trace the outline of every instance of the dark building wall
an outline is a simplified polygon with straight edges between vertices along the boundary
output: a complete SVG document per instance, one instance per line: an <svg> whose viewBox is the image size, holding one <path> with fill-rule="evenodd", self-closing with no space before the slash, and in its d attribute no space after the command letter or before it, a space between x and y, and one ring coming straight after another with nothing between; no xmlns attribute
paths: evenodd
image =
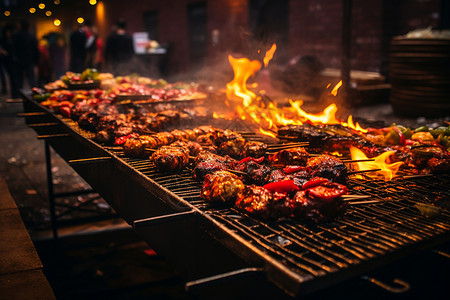
<svg viewBox="0 0 450 300"><path fill-rule="evenodd" d="M367 0L365 1L352 1L352 34L351 65L352 69L384 72L387 65L389 42L392 36L404 34L411 30L430 26L435 27L439 24L440 0ZM282 49L291 57L298 55L316 55L326 67L340 68L341 56L342 0L289 0L289 24L287 49ZM187 17L187 5L203 1L183 0L149 1L141 0L127 1L119 0L105 1L105 9L109 28L120 16L127 20L129 32L143 31L145 27L143 16L147 11L158 11L158 30L159 42L172 45L169 63L170 74L186 72L195 67L189 64L189 29ZM230 53L241 53L246 54L259 49L250 49L255 45L252 41L252 33L249 27L249 0L205 0L207 9L207 56L210 61Z"/></svg>

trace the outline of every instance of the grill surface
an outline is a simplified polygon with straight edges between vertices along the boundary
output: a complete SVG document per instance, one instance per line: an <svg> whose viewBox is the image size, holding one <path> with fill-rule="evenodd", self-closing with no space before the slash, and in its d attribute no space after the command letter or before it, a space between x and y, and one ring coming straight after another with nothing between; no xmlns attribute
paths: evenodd
<svg viewBox="0 0 450 300"><path fill-rule="evenodd" d="M450 239L450 213L443 208L438 216L426 217L414 205L418 203L429 203L439 199L449 200L450 175L446 174L438 176L408 176L387 182L378 180L349 179L349 187L352 194L371 196L366 201L376 201L366 204L350 205L344 216L330 223L314 225L288 219L284 219L272 222L264 222L244 215L231 208L218 209L210 206L201 199L200 194L201 185L193 179L188 169L176 174L163 174L156 171L152 163L147 160L126 158L119 147L103 147L88 140L92 135L78 128L75 123L67 119L62 119L62 123L69 128L69 132L83 138L79 142L87 142L102 153L107 153L117 160L118 168L126 167L145 181L151 183L150 191L157 195L162 195L181 204L178 211L195 211L195 216L204 219L216 229L209 232L224 245L253 265L263 268L269 278L291 295L303 294L323 286L368 270L413 251L429 247ZM33 111L49 111L25 97L26 103L32 104ZM139 222L142 216L136 215L132 220ZM113 202L116 201L104 194L105 200ZM84 153L88 158L94 154ZM137 207L130 211L136 211L141 208ZM113 191L118 188L111 185ZM119 214L122 212L115 207ZM217 231L222 232L216 236Z"/></svg>

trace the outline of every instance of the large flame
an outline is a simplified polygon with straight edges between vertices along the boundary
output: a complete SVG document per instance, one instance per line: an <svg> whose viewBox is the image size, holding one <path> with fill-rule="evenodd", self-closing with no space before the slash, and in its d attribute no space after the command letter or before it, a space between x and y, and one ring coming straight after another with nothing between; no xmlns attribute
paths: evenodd
<svg viewBox="0 0 450 300"><path fill-rule="evenodd" d="M339 121L336 117L337 107L334 103L325 108L321 113L315 114L310 114L301 109L302 100L289 101L291 107L279 108L275 102L264 103L261 98L247 88L247 80L262 68L262 63L257 60L250 60L246 58L237 59L229 55L229 60L234 72L234 79L227 84L227 99L236 104L236 111L240 118L246 120L250 120L259 125L261 129L260 132L264 134L273 136L280 126L289 125L301 125L306 122L313 124L326 124L330 125L337 124L347 127L359 132L367 132L358 123L354 124L351 114L346 122ZM273 44L271 48L267 51L263 60L266 67L272 58L276 49L276 44ZM331 93L336 96L339 88L342 84L341 80L333 89ZM257 87L257 84L252 87Z"/></svg>
<svg viewBox="0 0 450 300"><path fill-rule="evenodd" d="M373 157L374 161L364 161L356 163L357 170L363 170L380 169L380 171L366 173L366 176L377 178L382 178L387 181L395 177L400 167L400 166L405 163L401 162L389 163L389 158L395 151L387 151L376 157ZM354 160L364 160L368 157L359 149L355 147L350 147L351 158Z"/></svg>

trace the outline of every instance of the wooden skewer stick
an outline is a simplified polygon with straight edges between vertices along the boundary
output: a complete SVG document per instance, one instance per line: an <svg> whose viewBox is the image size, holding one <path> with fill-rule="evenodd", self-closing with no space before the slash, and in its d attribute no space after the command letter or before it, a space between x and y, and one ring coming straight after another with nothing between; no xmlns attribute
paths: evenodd
<svg viewBox="0 0 450 300"><path fill-rule="evenodd" d="M363 173L374 172L382 170L380 169L373 169L369 170L365 170L351 171L347 172L347 175L350 175Z"/></svg>
<svg viewBox="0 0 450 300"><path fill-rule="evenodd" d="M349 205L355 205L368 204L379 203L384 201L382 200L371 200L367 201L363 201L353 202L349 202Z"/></svg>

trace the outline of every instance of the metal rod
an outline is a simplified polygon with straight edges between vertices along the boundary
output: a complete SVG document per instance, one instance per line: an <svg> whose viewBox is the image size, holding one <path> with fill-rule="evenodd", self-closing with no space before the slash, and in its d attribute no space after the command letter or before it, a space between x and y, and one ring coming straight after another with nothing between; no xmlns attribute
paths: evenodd
<svg viewBox="0 0 450 300"><path fill-rule="evenodd" d="M135 220L133 223L133 227L135 228L138 226L139 226L155 222L159 221L163 221L168 220L174 218L185 217L183 216L189 215L194 213L194 210L190 210L188 211L187 211L176 213L159 216L148 218Z"/></svg>
<svg viewBox="0 0 450 300"><path fill-rule="evenodd" d="M22 103L23 101L23 99L19 98L15 99L8 99L4 102L7 103Z"/></svg>
<svg viewBox="0 0 450 300"><path fill-rule="evenodd" d="M28 124L28 127L32 128L37 127L55 126L62 125L59 123L36 123L32 124Z"/></svg>
<svg viewBox="0 0 450 300"><path fill-rule="evenodd" d="M19 113L18 112L17 117L24 117L41 116L48 115L48 113L44 112L27 112L25 113Z"/></svg>
<svg viewBox="0 0 450 300"><path fill-rule="evenodd" d="M347 175L350 175L362 173L373 172L379 171L382 169L373 169L369 170L365 170L351 171L347 172Z"/></svg>
<svg viewBox="0 0 450 300"><path fill-rule="evenodd" d="M67 197L79 195L94 193L97 193L94 190L90 189L88 190L84 190L68 192L60 193L53 193L53 197L56 198Z"/></svg>
<svg viewBox="0 0 450 300"><path fill-rule="evenodd" d="M57 134L43 135L39 135L38 134L37 139L50 139L54 138L67 137L71 135L67 133L61 133L63 134Z"/></svg>
<svg viewBox="0 0 450 300"><path fill-rule="evenodd" d="M105 161L107 161L111 159L111 157L107 156L109 157L96 157L80 159L72 160L70 160L67 162L71 165L87 164L100 162Z"/></svg>
<svg viewBox="0 0 450 300"><path fill-rule="evenodd" d="M45 142L45 155L46 167L47 183L49 203L50 217L53 236L53 237L56 241L58 239L57 224L57 218L55 208L55 201L53 185L52 171L51 162L51 158L50 147L47 140Z"/></svg>
<svg viewBox="0 0 450 300"><path fill-rule="evenodd" d="M254 273L254 272L258 273L263 271L263 269L261 268L249 267L251 268L245 268L228 272L208 277L188 282L185 285L186 289L188 290L194 287L215 282L226 279L234 277L240 275L250 273Z"/></svg>

